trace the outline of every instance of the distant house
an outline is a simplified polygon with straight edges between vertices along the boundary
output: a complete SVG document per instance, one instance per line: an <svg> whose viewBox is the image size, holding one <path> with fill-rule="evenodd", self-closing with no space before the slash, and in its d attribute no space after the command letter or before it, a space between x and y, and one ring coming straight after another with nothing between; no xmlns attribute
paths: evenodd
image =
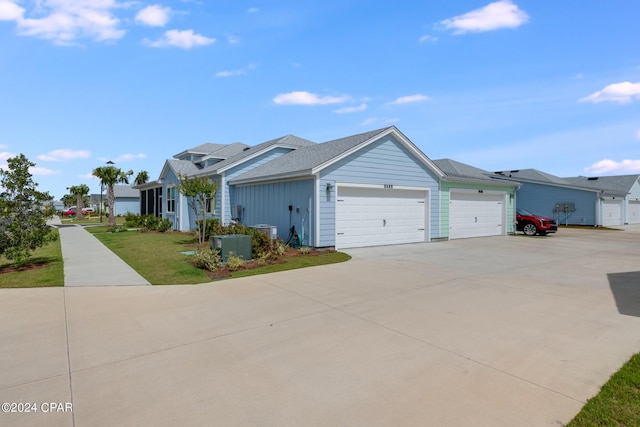
<svg viewBox="0 0 640 427"><path fill-rule="evenodd" d="M627 191L617 188L611 188L604 186L598 188L592 185L587 185L579 179L565 179L534 169L525 169L495 172L503 179L510 180L521 184L516 194L516 207L526 209L534 213L557 219L558 224L565 225L582 225L603 226L622 225L622 217L613 218L609 217L610 202L617 199L625 199Z"/></svg>
<svg viewBox="0 0 640 427"><path fill-rule="evenodd" d="M123 216L129 213L136 214L140 214L140 190L127 185L113 185L113 191L115 198L116 205L113 213L117 216ZM106 195L105 197L105 204L106 202Z"/></svg>
<svg viewBox="0 0 640 427"><path fill-rule="evenodd" d="M611 226L623 224L640 224L640 175L634 175L605 176L597 177L584 177L584 176L565 178L568 181L581 186L589 187L607 192L615 191L624 196L617 196L612 193L610 196L603 195L602 206L602 223L606 226Z"/></svg>

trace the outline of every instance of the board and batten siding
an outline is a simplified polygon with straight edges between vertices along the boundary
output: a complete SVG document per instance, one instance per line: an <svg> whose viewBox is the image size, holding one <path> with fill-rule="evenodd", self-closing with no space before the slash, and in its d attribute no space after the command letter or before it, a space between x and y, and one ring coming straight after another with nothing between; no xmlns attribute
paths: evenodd
<svg viewBox="0 0 640 427"><path fill-rule="evenodd" d="M294 225L298 233L303 239L303 245L317 246L314 241L314 214L315 210L314 187L314 179L308 179L235 186L234 192L235 204L242 205L243 215L242 223L249 226L260 224L266 224L277 227L278 235L284 242L288 239L290 226ZM292 205L292 212L287 208Z"/></svg>
<svg viewBox="0 0 640 427"><path fill-rule="evenodd" d="M442 182L440 193L440 237L449 237L450 215L450 192L457 190L477 190L506 192L505 232L508 234L515 233L515 206L514 197L509 197L509 194L513 195L515 191L514 187L508 186L492 186L475 183L464 183Z"/></svg>
<svg viewBox="0 0 640 427"><path fill-rule="evenodd" d="M521 188L516 192L516 206L530 211L535 214L557 219L559 225L598 225L596 208L598 200L597 192L532 183L523 183ZM577 210L570 215L562 213L554 213L555 205L562 203L574 203Z"/></svg>
<svg viewBox="0 0 640 427"><path fill-rule="evenodd" d="M428 219L430 226L429 234L431 238L439 238L439 218L437 213L439 210L438 179L434 173L391 135L388 135L363 148L320 171L319 175L319 216L320 230L318 246L335 246L336 229L336 211L335 207L336 195L336 183L346 187L350 183L401 186L430 189L430 210ZM330 190L326 190L328 184L330 184Z"/></svg>
<svg viewBox="0 0 640 427"><path fill-rule="evenodd" d="M283 155L291 151L291 148L277 147L259 155L246 161L223 172L225 184L232 180L232 179L245 173L257 167ZM231 206L239 204L243 205L235 200L235 186L227 185L224 193L224 223L229 224L231 217Z"/></svg>

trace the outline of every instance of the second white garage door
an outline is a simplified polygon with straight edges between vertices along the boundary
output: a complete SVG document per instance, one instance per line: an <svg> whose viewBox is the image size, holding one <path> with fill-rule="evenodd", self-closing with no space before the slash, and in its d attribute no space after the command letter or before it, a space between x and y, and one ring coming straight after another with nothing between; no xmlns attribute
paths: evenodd
<svg viewBox="0 0 640 427"><path fill-rule="evenodd" d="M489 193L451 192L450 196L449 217L450 224L449 237L451 239L492 236L504 234L504 193Z"/></svg>
<svg viewBox="0 0 640 427"><path fill-rule="evenodd" d="M627 223L630 224L639 224L640 222L640 201L630 201L628 202L627 219Z"/></svg>
<svg viewBox="0 0 640 427"><path fill-rule="evenodd" d="M408 190L343 187L339 186L336 202L336 248L360 247L407 243L422 242L426 241L427 195L427 190Z"/></svg>
<svg viewBox="0 0 640 427"><path fill-rule="evenodd" d="M614 226L622 224L622 200L610 199L605 199L603 202L602 213L603 219L602 226Z"/></svg>

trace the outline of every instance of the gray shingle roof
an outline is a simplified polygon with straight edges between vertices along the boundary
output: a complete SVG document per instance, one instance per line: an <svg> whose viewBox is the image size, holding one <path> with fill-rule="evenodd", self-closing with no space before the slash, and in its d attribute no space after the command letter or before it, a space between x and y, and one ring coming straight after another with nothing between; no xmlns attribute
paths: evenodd
<svg viewBox="0 0 640 427"><path fill-rule="evenodd" d="M201 170L193 163L189 161L185 160L177 160L169 159L166 164L173 170L176 175L186 175L191 176L195 174Z"/></svg>
<svg viewBox="0 0 640 427"><path fill-rule="evenodd" d="M491 172L449 159L441 159L432 161L445 173L447 178L460 178L464 180L480 181L494 184L498 184L497 180L500 176ZM515 186L519 184L510 181L502 180L501 184L511 185Z"/></svg>
<svg viewBox="0 0 640 427"><path fill-rule="evenodd" d="M602 190L611 190L628 193L636 182L640 179L640 175L621 175L617 176L587 177L583 176L563 178L566 180L576 185L584 186Z"/></svg>
<svg viewBox="0 0 640 427"><path fill-rule="evenodd" d="M140 191L131 187L127 185L114 185L114 194L116 198L136 198L140 197Z"/></svg>
<svg viewBox="0 0 640 427"><path fill-rule="evenodd" d="M236 142L231 144L225 145L220 148L208 153L203 158L216 158L225 159L243 152L249 146L244 143Z"/></svg>
<svg viewBox="0 0 640 427"><path fill-rule="evenodd" d="M257 180L268 178L295 177L309 175L312 169L342 154L364 142L390 129L389 127L368 132L305 147L295 150L256 168L234 179L233 182Z"/></svg>
<svg viewBox="0 0 640 427"><path fill-rule="evenodd" d="M292 135L288 135L271 140L243 150L227 159L202 169L198 173L199 175L216 174L221 170L231 165L242 162L242 160L250 157L272 146L282 146L297 149L304 147L316 145L314 142Z"/></svg>
<svg viewBox="0 0 640 427"><path fill-rule="evenodd" d="M531 181L537 181L543 183L550 183L560 185L572 185L569 182L559 177L534 169L525 169L521 170L517 170L494 172L497 174L501 175L505 177L524 180Z"/></svg>

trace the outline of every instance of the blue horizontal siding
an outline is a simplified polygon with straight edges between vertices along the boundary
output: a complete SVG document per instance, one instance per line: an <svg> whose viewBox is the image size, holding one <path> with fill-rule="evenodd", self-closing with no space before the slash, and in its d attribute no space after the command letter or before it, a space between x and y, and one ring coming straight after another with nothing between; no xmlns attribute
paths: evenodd
<svg viewBox="0 0 640 427"><path fill-rule="evenodd" d="M557 219L559 224L578 225L595 225L599 223L596 219L596 205L598 196L596 192L532 183L523 183L521 188L516 192L516 207L526 209L536 214ZM555 205L562 203L574 203L576 211L568 216L563 213L554 213Z"/></svg>
<svg viewBox="0 0 640 427"><path fill-rule="evenodd" d="M258 224L265 224L277 226L279 238L286 241L289 236L289 229L294 224L297 232L302 236L302 230L304 226L304 245L317 246L314 241L314 179L305 180L287 181L273 183L239 186L235 186L234 192L235 204L241 205L243 210L243 218L242 223L250 226ZM290 213L288 208L290 204L293 209Z"/></svg>

